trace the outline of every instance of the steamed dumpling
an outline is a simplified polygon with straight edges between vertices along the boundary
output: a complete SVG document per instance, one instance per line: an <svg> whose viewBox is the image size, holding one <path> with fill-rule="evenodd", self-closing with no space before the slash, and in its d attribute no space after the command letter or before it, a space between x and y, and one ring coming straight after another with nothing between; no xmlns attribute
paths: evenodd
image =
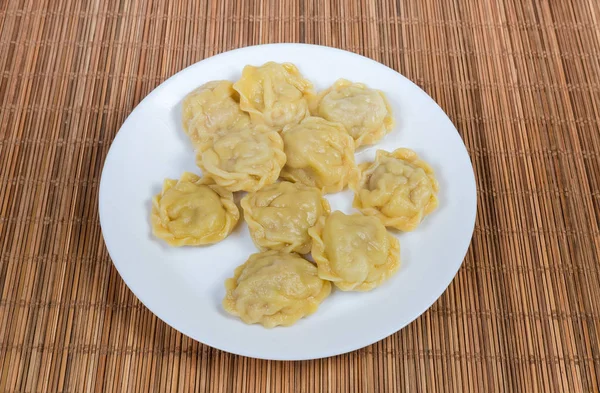
<svg viewBox="0 0 600 393"><path fill-rule="evenodd" d="M439 186L432 169L428 164L419 158L415 152L409 149L402 148L390 153L382 150L377 151L375 162L360 165L361 173L359 180L351 185L355 193L353 206L359 209L363 214L378 217L385 226L395 228L402 231L412 231L420 224L424 217L432 212L438 205L437 195Z"/></svg>
<svg viewBox="0 0 600 393"><path fill-rule="evenodd" d="M318 189L301 184L282 181L265 187L258 191L246 195L241 201L241 205L244 211L244 218L248 224L251 236L256 246L263 251L271 249L304 254L309 253L311 248L311 239L308 233L308 229L316 224L317 220L322 216L329 214L330 210L329 204Z"/></svg>
<svg viewBox="0 0 600 393"><path fill-rule="evenodd" d="M282 133L287 162L281 173L281 177L288 180L302 183L309 186L318 188L324 193L334 193L342 190L352 178L357 176L357 169L354 158L354 142L341 124L330 122L324 119L316 117L308 117L299 124L285 127Z"/></svg>
<svg viewBox="0 0 600 393"><path fill-rule="evenodd" d="M394 274L400 266L400 247L398 239L389 233L377 218L359 214L347 215L339 211L335 211L329 216L320 218L317 225L309 230L309 234L313 238L312 255L317 264L319 277L333 282L335 286L344 291L368 291L378 286Z"/></svg>
<svg viewBox="0 0 600 393"><path fill-rule="evenodd" d="M354 140L356 147L375 143L392 130L394 123L391 108L385 96L381 91L369 88L361 83L353 83L347 80L340 79L332 86L318 95L317 99L311 102L313 115L325 118L330 121L341 123L347 130Z"/></svg>
<svg viewBox="0 0 600 393"><path fill-rule="evenodd" d="M235 269L234 276L225 281L226 295L223 301L223 307L229 313L240 318L247 324L261 324L265 327L270 328L277 326L290 326L300 319L313 313L317 310L321 302L330 294L332 284L319 278L316 266L296 254L272 250L251 255L245 263Z"/></svg>
<svg viewBox="0 0 600 393"><path fill-rule="evenodd" d="M279 133L263 125L254 125L237 130L233 130L215 139L212 146L198 153L196 162L206 176L211 177L219 185L232 192L241 191L254 192L269 184L273 183L278 179L280 172L286 161L286 157L283 150L283 142Z"/></svg>
<svg viewBox="0 0 600 393"><path fill-rule="evenodd" d="M250 121L248 114L242 111L239 106L239 97L230 81L220 80L206 83L189 93L183 100L182 121L183 127L196 149L202 150L211 144L213 138L229 130L246 126Z"/></svg>
<svg viewBox="0 0 600 393"><path fill-rule="evenodd" d="M239 93L241 109L249 113L251 118L255 122L262 122L279 130L288 124L296 124L309 115L307 97L314 95L312 84L304 78L293 64L269 62L257 67L248 65L243 68L241 79L234 84L233 88Z"/></svg>
<svg viewBox="0 0 600 393"><path fill-rule="evenodd" d="M234 228L239 219L239 211L233 200L232 193L212 183L209 179L201 178L194 174L187 172L178 180L168 179L164 181L162 192L154 197L151 215L152 228L154 235L164 240L171 246L193 246L210 244L218 242L226 238Z"/></svg>

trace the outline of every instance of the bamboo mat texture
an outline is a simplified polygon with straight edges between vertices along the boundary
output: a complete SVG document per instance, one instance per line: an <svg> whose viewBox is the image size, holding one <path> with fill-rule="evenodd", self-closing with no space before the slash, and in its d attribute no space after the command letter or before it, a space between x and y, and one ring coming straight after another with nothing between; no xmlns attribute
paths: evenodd
<svg viewBox="0 0 600 393"><path fill-rule="evenodd" d="M324 0L132 0L102 1L0 0L0 319L0 392L495 392L599 392L600 382L600 6L599 0L346 0L329 2ZM101 236L98 214L98 189L102 166L112 141L127 115L150 91L174 73L202 59L238 47L271 42L306 42L336 47L359 53L392 67L422 87L448 113L463 138L472 159L478 186L478 213L472 245L457 276L442 297L414 323L375 345L341 356L314 361L292 362L260 361L224 353L191 340L161 322L135 298L113 267Z"/></svg>

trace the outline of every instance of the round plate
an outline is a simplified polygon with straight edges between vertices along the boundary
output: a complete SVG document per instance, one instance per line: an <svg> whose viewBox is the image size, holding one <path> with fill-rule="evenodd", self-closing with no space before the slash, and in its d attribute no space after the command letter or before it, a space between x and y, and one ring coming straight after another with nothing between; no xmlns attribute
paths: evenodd
<svg viewBox="0 0 600 393"><path fill-rule="evenodd" d="M474 228L476 205L476 193L474 175L467 151L453 124L433 100L417 86L390 68L367 58L348 52L327 47L299 44L274 44L243 48L218 55L195 64L174 75L149 94L132 112L115 138L105 162L100 185L99 208L102 231L110 256L123 279L136 296L154 313L173 328L207 345L236 354L265 359L296 360L326 357L351 351L369 345L401 329L420 315L442 294L457 272L467 251ZM225 293L224 282L251 253L257 252L243 219L227 239L213 246L173 248L152 236L150 222L151 198L160 191L164 178L177 178L185 171L200 173L194 162L194 152L181 126L181 101L187 93L207 81L221 79L237 80L245 64L260 65L268 61L291 62L320 90L329 86L339 78L362 82L385 93L391 103L396 121L396 128L376 145L361 149L356 153L357 163L374 159L376 149L393 150L400 147L412 148L434 168L440 184L439 207L413 232L399 235L401 246L401 267L397 274L380 287L368 293L334 291L322 304L317 312L291 327L266 329L259 325L247 325L224 312L220 305ZM346 191L328 196L332 210L351 212L352 192Z"/></svg>

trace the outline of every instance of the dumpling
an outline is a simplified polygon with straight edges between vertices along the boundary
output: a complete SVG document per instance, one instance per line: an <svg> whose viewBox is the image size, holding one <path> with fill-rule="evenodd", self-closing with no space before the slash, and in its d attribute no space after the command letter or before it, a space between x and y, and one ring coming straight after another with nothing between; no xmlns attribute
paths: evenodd
<svg viewBox="0 0 600 393"><path fill-rule="evenodd" d="M252 120L256 122L262 122L279 130L288 124L296 124L309 115L309 111L307 97L314 96L312 83L302 76L294 64L269 62L257 67L248 65L244 67L241 78L232 86L240 95L240 108L249 113Z"/></svg>
<svg viewBox="0 0 600 393"><path fill-rule="evenodd" d="M268 328L279 326L290 326L300 319L313 313L317 310L320 304L331 292L331 284L319 278L316 267L308 261L293 253L272 250L251 255L245 263L235 269L234 276L225 281L226 295L223 301L223 307L229 313L240 318L247 324L259 323Z"/></svg>
<svg viewBox="0 0 600 393"><path fill-rule="evenodd" d="M212 146L197 154L196 164L202 169L204 174L214 179L215 183L232 192L242 191L254 192L269 184L273 183L278 179L280 172L286 161L286 157L283 150L283 142L279 133L263 125L253 125L237 130L233 130L215 139Z"/></svg>
<svg viewBox="0 0 600 393"><path fill-rule="evenodd" d="M313 238L312 255L317 264L319 277L333 282L335 286L344 291L369 291L380 285L397 271L400 265L400 247L398 239L389 233L380 221L376 218L358 214L346 215L340 211L336 211L326 218L322 216L315 227L309 229L309 235Z"/></svg>
<svg viewBox="0 0 600 393"><path fill-rule="evenodd" d="M419 158L415 152L409 149L401 148L390 153L382 150L377 151L375 162L360 165L361 175L358 181L350 185L355 194L353 204L358 209L364 214L378 217L385 226L395 228L402 231L412 231L420 224L424 217L432 212L438 205L437 195L439 187L432 168L425 162Z"/></svg>
<svg viewBox="0 0 600 393"><path fill-rule="evenodd" d="M313 115L322 117L330 121L341 123L353 138L357 147L375 143L392 130L394 123L391 108L385 96L381 91L369 88L361 83L353 83L347 80L340 79L332 86L318 95L316 99L311 101L311 107Z"/></svg>
<svg viewBox="0 0 600 393"><path fill-rule="evenodd" d="M209 145L214 137L225 132L230 129L246 126L250 121L248 114L242 111L239 106L239 97L230 81L220 80L206 83L189 93L183 100L182 121L183 127L196 149L202 150Z"/></svg>
<svg viewBox="0 0 600 393"><path fill-rule="evenodd" d="M210 244L218 242L226 238L234 228L239 219L239 211L233 200L232 193L212 183L210 179L202 178L186 171L179 180L168 179L164 181L162 192L154 197L151 215L152 230L154 235L164 240L171 246L193 246Z"/></svg>
<svg viewBox="0 0 600 393"><path fill-rule="evenodd" d="M246 195L240 202L244 212L244 218L248 224L251 236L256 246L263 251L270 249L306 254L310 252L311 246L311 239L308 233L308 228L314 226L319 218L330 213L330 205L318 189L301 184L282 181L265 187L258 191Z"/></svg>
<svg viewBox="0 0 600 393"><path fill-rule="evenodd" d="M318 188L324 193L334 193L342 190L352 178L356 177L358 173L354 157L354 142L340 123L333 123L318 117L310 117L305 119L299 124L285 127L282 134L287 162L281 173L281 177L288 180L302 183L309 186Z"/></svg>

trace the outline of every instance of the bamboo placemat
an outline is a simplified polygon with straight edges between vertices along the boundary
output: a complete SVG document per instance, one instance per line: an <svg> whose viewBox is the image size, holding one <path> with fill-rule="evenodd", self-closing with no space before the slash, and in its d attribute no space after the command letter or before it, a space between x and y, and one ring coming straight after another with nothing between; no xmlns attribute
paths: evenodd
<svg viewBox="0 0 600 393"><path fill-rule="evenodd" d="M388 0L302 1L270 0L150 1L0 0L0 333L0 392L154 391L159 392L350 392L466 392L599 392L600 381L600 3L596 0ZM153 316L131 293L113 267L101 237L98 215L98 184L104 159L115 135L127 115L144 96L173 73L208 56L246 45L281 41L317 43L361 53L394 68L424 88L450 116L466 143L476 172L479 208L472 246L455 280L431 309L402 331L368 348L334 358L302 362L270 362L238 357L206 347L178 333Z"/></svg>

